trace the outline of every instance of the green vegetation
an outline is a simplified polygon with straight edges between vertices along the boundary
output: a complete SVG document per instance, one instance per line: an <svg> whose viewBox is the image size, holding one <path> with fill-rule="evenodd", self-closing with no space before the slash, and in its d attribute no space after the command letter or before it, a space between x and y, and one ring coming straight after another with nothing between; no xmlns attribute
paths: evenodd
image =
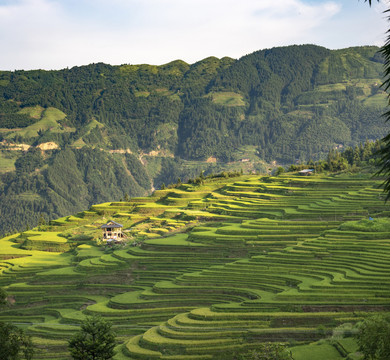
<svg viewBox="0 0 390 360"><path fill-rule="evenodd" d="M341 230L351 231L372 232L385 232L390 231L390 222L388 218L379 218L377 219L365 219L357 221L354 221L343 223L340 227Z"/></svg>
<svg viewBox="0 0 390 360"><path fill-rule="evenodd" d="M243 99L243 96L239 94L232 92L213 92L209 94L212 99L213 103L220 105L231 106L244 106L246 105Z"/></svg>
<svg viewBox="0 0 390 360"><path fill-rule="evenodd" d="M61 132L61 127L58 123L62 120L67 116L61 111L55 108L50 108L44 109L40 107L35 107L33 108L25 108L20 111L21 114L27 114L32 118L36 118L40 120L20 131L14 133L10 133L4 137L7 139L13 139L16 137L28 138L32 138L37 137L39 132L42 132L50 129L52 133Z"/></svg>
<svg viewBox="0 0 390 360"><path fill-rule="evenodd" d="M15 170L15 162L17 158L17 155L15 154L4 152L0 152L0 173L7 172L11 172Z"/></svg>
<svg viewBox="0 0 390 360"><path fill-rule="evenodd" d="M185 182L204 171L205 175L224 171L265 172L281 165L323 160L331 149L354 149L366 141L370 143L383 137L388 131L381 117L386 103L386 93L380 88L383 60L376 47L359 47L333 51L313 45L283 47L258 51L238 59L210 57L191 65L179 60L161 66L141 65L112 66L101 63L57 71L34 70L30 71L0 72L0 233L10 233L37 225L39 212L47 218L62 217L108 200L120 200L126 193L133 197L146 195L166 184L176 183L179 177ZM29 198L22 194L38 194Z"/></svg>
<svg viewBox="0 0 390 360"><path fill-rule="evenodd" d="M293 360L290 351L284 346L280 344L276 343L264 343L257 346L257 348L249 351L239 351L235 354L231 354L231 352L219 354L215 359L223 359L246 360Z"/></svg>
<svg viewBox="0 0 390 360"><path fill-rule="evenodd" d="M386 135L382 140L383 146L381 152L381 156L380 169L378 173L385 176L386 178L384 182L384 189L387 194L386 199L387 201L390 197L390 169L389 165L390 157L390 134L388 131ZM390 36L388 35L385 43L380 50L380 53L383 58L383 68L384 80L382 86L385 91L389 90L390 84ZM390 112L387 110L385 114L386 120L387 122L390 118ZM386 97L388 102L389 99L388 94ZM371 0L369 0L369 4L371 5Z"/></svg>
<svg viewBox="0 0 390 360"><path fill-rule="evenodd" d="M81 329L69 340L69 344L68 346L73 359L76 360L84 360L88 359L99 360L110 360L114 355L115 337L111 329L111 324L97 316L93 316L86 319L81 325Z"/></svg>
<svg viewBox="0 0 390 360"><path fill-rule="evenodd" d="M26 335L23 330L13 325L8 323L0 322L0 350L1 358L7 360L17 360L22 359L31 360L34 354L34 347L32 342L30 336ZM0 287L0 307L1 307L7 304L7 293Z"/></svg>
<svg viewBox="0 0 390 360"><path fill-rule="evenodd" d="M1 287L0 289L0 306L3 305L7 304L6 303L7 294L6 293Z"/></svg>
<svg viewBox="0 0 390 360"><path fill-rule="evenodd" d="M359 324L357 336L357 341L359 345L359 349L363 354L365 359L369 359L376 360L385 359L389 358L390 354L390 345L388 341L390 334L390 324L388 320L382 316L377 315L366 319Z"/></svg>
<svg viewBox="0 0 390 360"><path fill-rule="evenodd" d="M0 351L2 359L9 360L19 360L24 359L29 360L33 359L34 352L34 348L30 337L26 335L22 329L20 329L13 325L5 323L0 323Z"/></svg>
<svg viewBox="0 0 390 360"><path fill-rule="evenodd" d="M283 172L276 176L243 175L227 172L218 176L199 175L190 184L179 181L163 190L156 190L151 197L141 197L93 205L89 210L42 224L37 228L0 239L0 285L6 289L10 305L1 312L0 321L11 323L24 323L25 332L32 338L38 359L69 359L68 342L88 316L97 315L110 322L116 335L115 360L134 359L217 359L224 355L254 357L273 353L258 350L267 347L275 349L295 360L316 359L362 359L361 342L353 337L362 329L368 314L386 314L389 310L389 257L388 240L390 235L389 206L384 203L380 180L372 178L370 174L316 174L301 177L297 172ZM103 240L100 226L110 219L123 224L125 242L108 246Z"/></svg>

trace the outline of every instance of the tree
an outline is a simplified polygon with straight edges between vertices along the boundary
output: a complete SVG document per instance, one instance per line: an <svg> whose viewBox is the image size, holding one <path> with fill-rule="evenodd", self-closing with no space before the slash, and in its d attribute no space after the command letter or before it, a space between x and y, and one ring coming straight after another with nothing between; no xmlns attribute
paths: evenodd
<svg viewBox="0 0 390 360"><path fill-rule="evenodd" d="M95 315L87 318L81 325L81 329L69 340L68 347L72 357L75 360L109 360L114 356L115 336L111 328L111 324L99 316Z"/></svg>
<svg viewBox="0 0 390 360"><path fill-rule="evenodd" d="M384 190L387 194L386 201L390 199L390 133L382 139L384 145L380 151L381 158L379 164L381 169L376 173L379 175L384 175L386 178L384 182ZM388 35L385 43L381 48L380 52L383 56L384 60L384 79L382 87L385 91L388 91L390 87L390 28L387 32ZM390 109L384 115L386 122L390 120ZM370 7L373 0L368 0ZM390 9L385 11L386 13L390 12ZM390 15L389 18L390 21Z"/></svg>
<svg viewBox="0 0 390 360"><path fill-rule="evenodd" d="M278 167L275 171L275 176L279 176L279 175L284 173L285 171L286 170L282 167Z"/></svg>
<svg viewBox="0 0 390 360"><path fill-rule="evenodd" d="M383 360L390 359L390 344L389 340L390 336L390 324L382 315L377 315L366 319L358 325L357 341L359 346L359 350L363 353L365 360Z"/></svg>
<svg viewBox="0 0 390 360"><path fill-rule="evenodd" d="M4 305L8 302L6 300L7 298L7 293L3 290L5 289L0 288L0 305Z"/></svg>
<svg viewBox="0 0 390 360"><path fill-rule="evenodd" d="M46 225L46 221L42 213L40 213L39 222L38 220L38 225L41 226Z"/></svg>
<svg viewBox="0 0 390 360"><path fill-rule="evenodd" d="M6 360L16 360L23 359L29 360L33 358L34 351L34 347L30 336L26 335L23 330L18 328L12 324L0 322L0 349L1 359Z"/></svg>
<svg viewBox="0 0 390 360"><path fill-rule="evenodd" d="M0 358L3 360L15 360L24 359L28 360L32 359L34 352L34 347L30 336L26 335L23 330L18 328L12 324L0 322ZM0 305L5 305L6 303L7 293L0 287Z"/></svg>

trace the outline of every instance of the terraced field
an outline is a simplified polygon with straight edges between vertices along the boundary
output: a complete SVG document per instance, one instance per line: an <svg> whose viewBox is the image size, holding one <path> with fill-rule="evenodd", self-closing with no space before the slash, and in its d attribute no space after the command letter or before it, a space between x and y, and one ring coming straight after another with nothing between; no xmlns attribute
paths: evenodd
<svg viewBox="0 0 390 360"><path fill-rule="evenodd" d="M246 176L233 179L214 179L201 186L184 184L177 188L156 191L151 198L136 198L128 202L104 203L78 214L53 221L49 225L0 239L0 285L6 288L12 304L0 313L0 321L10 321L27 328L37 346L37 359L69 359L65 343L86 315L99 314L113 323L118 339L116 359L209 359L243 349L255 348L259 342L276 341L288 344L294 360L359 358L355 341L349 335L354 324L368 313L390 311L390 233L389 206L385 205L379 181L366 176L318 176L300 177L294 173L276 177ZM102 242L100 226L111 218L124 225L127 244L109 247Z"/></svg>

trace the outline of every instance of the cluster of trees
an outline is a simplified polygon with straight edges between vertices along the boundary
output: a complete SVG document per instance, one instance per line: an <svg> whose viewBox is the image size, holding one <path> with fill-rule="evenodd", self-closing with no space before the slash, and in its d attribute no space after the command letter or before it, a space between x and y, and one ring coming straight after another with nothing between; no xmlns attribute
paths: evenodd
<svg viewBox="0 0 390 360"><path fill-rule="evenodd" d="M227 161L234 159L236 149L243 145L257 146L263 159L290 162L309 153L308 158L327 150L332 143L363 142L366 137L373 139L383 136L385 130L377 115L382 111L380 106L362 106L361 98L378 92L377 85L369 89L359 79L380 79L382 74L381 58L376 55L378 49L374 47L351 48L339 52L312 45L304 45L257 51L238 60L209 58L192 65L177 61L162 66L134 65L112 66L100 63L58 71L28 71L0 72L0 128L25 127L37 120L19 112L24 106L56 107L68 115L61 125L74 128L75 132L61 132L43 131L40 138L17 138L18 141L33 143L52 141L62 144L68 144L82 138L85 144L149 151L160 147L175 153L178 157L196 160L214 156ZM230 106L229 101L220 103L214 101L211 94L230 92L242 97L242 106ZM85 126L94 118L103 125L85 133ZM327 91L318 91L317 86L329 86ZM304 109L304 114L295 111ZM351 85L344 85L349 80Z"/></svg>
<svg viewBox="0 0 390 360"><path fill-rule="evenodd" d="M390 336L390 320L388 316L384 315L375 315L366 319L358 324L358 331L356 337L359 345L359 349L363 354L365 360L383 360L390 359L390 344L389 340Z"/></svg>
<svg viewBox="0 0 390 360"><path fill-rule="evenodd" d="M201 171L197 177L193 178L189 178L188 181L189 184L202 185L204 184L205 180L210 179L226 178L230 178L240 176L244 173L242 169L239 171L223 171L220 173L215 174L212 172L208 173L210 174L205 175L205 171ZM166 186L165 183L162 183L160 189L163 190L167 188L169 189L174 188L180 187L182 185L182 181L180 177L179 177L176 182L177 183L172 183Z"/></svg>
<svg viewBox="0 0 390 360"><path fill-rule="evenodd" d="M199 176L193 179L188 179L188 183L198 185L202 185L206 179L230 178L234 177L241 176L243 173L242 169L239 171L223 171L220 173L215 174L213 173L209 173L209 174L205 176L205 173L202 171L199 175Z"/></svg>
<svg viewBox="0 0 390 360"><path fill-rule="evenodd" d="M346 171L356 172L360 170L364 167L369 167L373 172L377 171L381 161L381 152L385 144L378 140L372 142L368 141L355 147L348 147L342 151L335 149L331 149L328 153L326 159L317 161L310 160L306 163L297 165L294 164L289 167L288 171L298 171L309 167L314 169L318 173L325 171L335 172ZM278 168L278 173L282 173L284 168Z"/></svg>
<svg viewBox="0 0 390 360"><path fill-rule="evenodd" d="M386 199L387 201L390 197L390 131L382 140L384 145L381 151L381 167L379 173L386 176L386 179L384 183L384 189L387 194ZM384 66L384 77L385 79L381 87L386 91L388 91L390 87L390 35L388 29L387 33L388 35L384 46L381 48L380 53L383 59ZM390 109L385 112L386 121L390 121ZM368 0L370 5L371 5L371 0ZM389 10L385 11L389 13ZM389 102L389 96L388 99Z"/></svg>

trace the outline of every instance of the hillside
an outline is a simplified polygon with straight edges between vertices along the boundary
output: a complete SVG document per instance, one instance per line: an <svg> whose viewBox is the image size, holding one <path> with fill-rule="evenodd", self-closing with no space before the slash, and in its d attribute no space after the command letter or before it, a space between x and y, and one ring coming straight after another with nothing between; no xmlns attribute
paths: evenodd
<svg viewBox="0 0 390 360"><path fill-rule="evenodd" d="M0 320L24 323L38 348L37 359L69 359L65 342L74 332L86 314L99 314L113 322L119 341L115 359L215 359L219 356L227 360L234 350L256 347L256 342L269 340L287 343L295 360L361 358L356 354L357 345L351 335L355 323L371 312L389 311L389 256L388 241L390 233L389 206L384 204L380 182L367 175L324 175L300 176L296 173L288 173L275 177L231 174L226 176L209 178L202 185L181 184L174 188L156 191L152 197L134 198L125 202L109 202L92 206L90 210L55 220L45 225L0 240L0 284L8 291L12 305L0 313ZM101 239L102 233L99 227L111 219L123 224L127 238L127 246L106 247Z"/></svg>
<svg viewBox="0 0 390 360"><path fill-rule="evenodd" d="M312 45L302 45L256 51L239 59L210 57L191 65L179 60L161 66L145 65L130 65L112 66L101 63L57 71L30 71L0 72L0 228L2 233L34 227L42 213L46 220L79 211L95 203L121 199L127 194L133 196L148 195L161 185L196 176L202 171L206 173L242 169L246 172L265 172L271 164L288 164L320 158L332 148L343 148L383 137L389 131L381 117L386 101L386 94L381 90L382 60L376 47L366 47L332 50Z"/></svg>

